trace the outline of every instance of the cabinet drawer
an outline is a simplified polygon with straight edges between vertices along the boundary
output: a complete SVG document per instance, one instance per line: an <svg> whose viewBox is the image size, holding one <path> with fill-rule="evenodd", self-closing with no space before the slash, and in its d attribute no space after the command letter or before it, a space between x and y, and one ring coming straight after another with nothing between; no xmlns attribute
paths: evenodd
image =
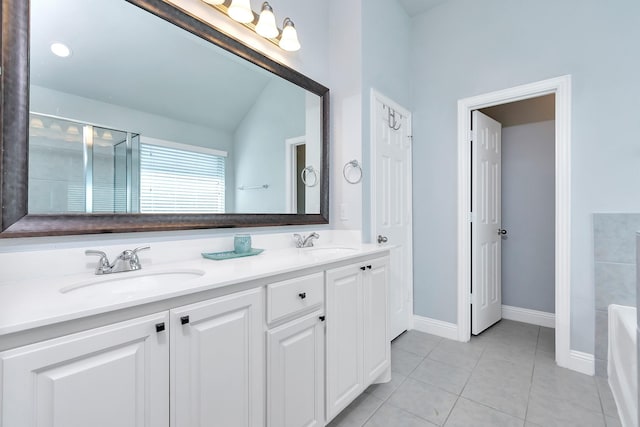
<svg viewBox="0 0 640 427"><path fill-rule="evenodd" d="M324 302L324 274L322 272L285 281L274 283L267 286L267 321L270 323L313 308L319 307Z"/></svg>

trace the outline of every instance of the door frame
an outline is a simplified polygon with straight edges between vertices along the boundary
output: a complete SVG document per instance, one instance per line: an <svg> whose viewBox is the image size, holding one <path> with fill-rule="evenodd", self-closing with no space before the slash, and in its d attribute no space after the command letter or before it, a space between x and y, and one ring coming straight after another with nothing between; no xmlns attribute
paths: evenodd
<svg viewBox="0 0 640 427"><path fill-rule="evenodd" d="M296 159L295 151L298 146L306 144L306 136L299 136L297 137L289 138L285 139L285 201L286 208L289 213L297 213L297 182Z"/></svg>
<svg viewBox="0 0 640 427"><path fill-rule="evenodd" d="M413 274L413 213L412 202L413 198L412 171L412 113L406 108L381 93L375 89L371 87L370 96L370 113L369 117L370 133L370 156L369 160L370 174L370 242L375 243L377 238L376 227L377 216L376 209L377 204L376 165L377 148L375 142L375 123L374 121L376 100L392 108L407 117L407 123L409 130L408 136L411 140L410 147L408 151L407 167L405 172L407 177L407 191L410 197L406 197L406 208L409 216L407 220L408 227L407 234L410 240L407 246L408 270L407 275L408 279L409 297L408 303L411 308L411 314L407 322L407 326L408 330L414 328L414 315L413 311L414 303Z"/></svg>
<svg viewBox="0 0 640 427"><path fill-rule="evenodd" d="M470 145L471 111L497 105L555 93L555 345L556 363L562 367L570 367L570 334L571 328L570 293L570 284L571 254L570 250L571 200L571 75L565 75L559 77L458 100L458 205L457 232L458 238L457 269L457 306L458 340L465 342L470 340L470 315L471 245L471 230L469 226L471 218L471 149Z"/></svg>

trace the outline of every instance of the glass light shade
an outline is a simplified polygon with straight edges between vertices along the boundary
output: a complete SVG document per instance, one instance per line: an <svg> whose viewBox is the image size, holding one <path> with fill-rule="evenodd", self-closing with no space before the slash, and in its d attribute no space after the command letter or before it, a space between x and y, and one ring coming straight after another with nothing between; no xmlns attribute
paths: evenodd
<svg viewBox="0 0 640 427"><path fill-rule="evenodd" d="M285 18L283 25L282 35L280 40L279 45L283 50L288 51L296 51L300 49L300 44L298 40L297 33L293 22L289 18Z"/></svg>
<svg viewBox="0 0 640 427"><path fill-rule="evenodd" d="M279 31L276 25L275 17L272 9L268 3L264 2L262 6L262 10L257 24L255 29L257 33L263 37L268 38L275 38L279 35Z"/></svg>
<svg viewBox="0 0 640 427"><path fill-rule="evenodd" d="M249 0L233 0L231 4L228 9L228 13L231 18L241 23L249 23L253 21L254 17L253 12L251 8Z"/></svg>
<svg viewBox="0 0 640 427"><path fill-rule="evenodd" d="M202 0L206 3L213 5L220 5L224 3L224 0Z"/></svg>
<svg viewBox="0 0 640 427"><path fill-rule="evenodd" d="M30 120L30 127L36 129L43 129L44 127L44 125L41 119L36 117L35 117Z"/></svg>

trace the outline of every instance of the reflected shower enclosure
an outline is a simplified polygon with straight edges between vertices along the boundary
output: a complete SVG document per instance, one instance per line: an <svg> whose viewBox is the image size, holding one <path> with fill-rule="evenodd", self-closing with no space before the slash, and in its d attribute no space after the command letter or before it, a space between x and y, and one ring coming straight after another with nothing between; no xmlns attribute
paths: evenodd
<svg viewBox="0 0 640 427"><path fill-rule="evenodd" d="M138 161L140 141L139 134L103 127L35 113L31 113L29 133L29 183L28 214L116 213L139 213L139 190L140 174Z"/></svg>

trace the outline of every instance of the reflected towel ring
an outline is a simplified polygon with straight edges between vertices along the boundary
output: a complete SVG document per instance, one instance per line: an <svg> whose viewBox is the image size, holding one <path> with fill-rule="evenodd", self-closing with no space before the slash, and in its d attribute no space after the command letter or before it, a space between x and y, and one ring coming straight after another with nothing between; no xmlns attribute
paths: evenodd
<svg viewBox="0 0 640 427"><path fill-rule="evenodd" d="M302 170L301 175L301 179L305 186L309 187L313 187L317 185L319 180L318 179L318 173L313 166L309 165L311 166L307 166ZM314 176L313 177L313 181L309 182L308 181L310 175Z"/></svg>
<svg viewBox="0 0 640 427"><path fill-rule="evenodd" d="M357 160L354 159L346 163L343 168L343 175L346 181L351 184L355 184L359 183L362 179L363 173L362 168L360 164ZM357 179L349 179L347 173L350 168L352 169L356 169L358 170L358 174Z"/></svg>

